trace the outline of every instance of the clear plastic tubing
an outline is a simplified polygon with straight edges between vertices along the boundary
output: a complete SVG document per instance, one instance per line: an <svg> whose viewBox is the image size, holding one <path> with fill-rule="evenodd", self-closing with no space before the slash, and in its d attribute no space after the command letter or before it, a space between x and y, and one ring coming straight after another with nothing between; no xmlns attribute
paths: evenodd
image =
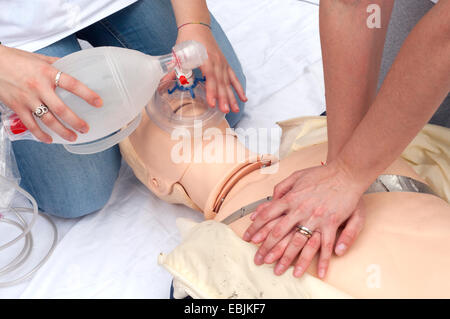
<svg viewBox="0 0 450 319"><path fill-rule="evenodd" d="M17 256L10 262L6 265L0 268L0 277L14 271L24 264L30 255L33 247L33 239L30 231L34 225L39 214L38 210L38 206L34 198L27 192L14 183L0 174L0 181L9 185L30 200L34 208L6 208L14 210L19 222L9 219L2 215L0 217L0 222L7 223L22 230L21 234L12 240L0 246L0 252L13 245L22 239L25 238L24 246ZM12 286L22 282L30 278L47 260L51 255L56 247L58 234L56 227L52 220L47 216L41 215L49 222L53 229L54 233L52 245L47 253L35 267L27 273L16 279L5 282L0 282L0 288ZM30 222L28 224L20 213L32 213L33 215Z"/></svg>

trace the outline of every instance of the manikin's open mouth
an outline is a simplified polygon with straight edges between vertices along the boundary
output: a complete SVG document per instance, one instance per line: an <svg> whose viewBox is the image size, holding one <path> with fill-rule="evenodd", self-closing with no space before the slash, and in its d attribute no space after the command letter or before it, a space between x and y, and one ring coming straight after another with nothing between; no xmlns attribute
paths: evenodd
<svg viewBox="0 0 450 319"><path fill-rule="evenodd" d="M186 106L190 106L192 107L195 105L191 102L187 102L189 103L184 103L178 106L173 112L174 114L178 112L182 108Z"/></svg>

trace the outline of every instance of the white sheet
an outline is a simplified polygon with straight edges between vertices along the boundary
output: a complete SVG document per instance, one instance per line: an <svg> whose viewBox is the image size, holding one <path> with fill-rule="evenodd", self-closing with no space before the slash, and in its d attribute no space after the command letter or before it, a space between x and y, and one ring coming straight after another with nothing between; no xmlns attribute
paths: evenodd
<svg viewBox="0 0 450 319"><path fill-rule="evenodd" d="M165 203L153 196L134 176L128 165L124 162L112 196L108 203L101 211L77 220L67 220L55 219L62 235L58 247L50 259L31 281L13 288L0 289L0 298L169 298L171 276L157 264L157 256L161 251L169 252L181 241L175 226L175 219L181 216L200 221L202 216L185 207ZM249 98L244 116L238 126L244 129L255 128L276 128L275 122L298 116L320 114L325 108L318 25L318 6L294 0L226 0L208 0L209 7L226 32L242 63L247 79L247 94ZM279 132L260 142L258 151L275 153L279 143ZM49 230L40 222L33 232L45 248L44 233Z"/></svg>

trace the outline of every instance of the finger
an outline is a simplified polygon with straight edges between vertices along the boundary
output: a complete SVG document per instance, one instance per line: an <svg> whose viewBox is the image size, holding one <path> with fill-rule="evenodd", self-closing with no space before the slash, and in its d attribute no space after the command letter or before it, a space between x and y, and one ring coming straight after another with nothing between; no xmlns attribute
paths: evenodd
<svg viewBox="0 0 450 319"><path fill-rule="evenodd" d="M263 262L267 264L271 264L280 259L283 255L286 249L293 237L295 232L291 231L290 233L283 238L280 242L275 245L272 249L266 256L263 261Z"/></svg>
<svg viewBox="0 0 450 319"><path fill-rule="evenodd" d="M328 271L329 263L332 255L334 243L336 235L336 229L329 228L322 231L321 238L321 249L319 261L318 266L318 274L319 278L323 279Z"/></svg>
<svg viewBox="0 0 450 319"><path fill-rule="evenodd" d="M239 112L239 107L232 89L228 73L227 71L228 67L227 65L226 68L221 72L223 77L224 89L227 97L227 101L226 103L231 111L236 113Z"/></svg>
<svg viewBox="0 0 450 319"><path fill-rule="evenodd" d="M298 178L298 174L295 174L298 172L295 172L279 183L274 187L273 195L273 199L278 199L282 197L291 190Z"/></svg>
<svg viewBox="0 0 450 319"><path fill-rule="evenodd" d="M254 222L250 225L244 234L243 239L248 242L253 237L255 233L267 223L272 220L280 216L288 207L286 201L282 200L276 200L271 202L271 205L270 205L260 213L258 215Z"/></svg>
<svg viewBox="0 0 450 319"><path fill-rule="evenodd" d="M227 84L224 82L223 73L220 67L216 65L215 70L217 82L217 89L219 108L223 113L228 113L230 112L230 108L228 103Z"/></svg>
<svg viewBox="0 0 450 319"><path fill-rule="evenodd" d="M235 73L231 67L228 67L228 73L231 84L232 85L241 101L245 102L248 101L243 88L240 82Z"/></svg>
<svg viewBox="0 0 450 319"><path fill-rule="evenodd" d="M55 114L66 123L79 132L83 134L88 132L89 128L88 124L83 120L76 115L71 109L67 107L61 99L56 95L54 91L47 90L42 94L41 98L45 105L50 109L53 114ZM74 133L69 134L67 131L67 128L58 121L54 121L53 117L48 117L44 116L43 122L48 126L53 125L58 129L57 133L63 137L60 133L64 134L67 138Z"/></svg>
<svg viewBox="0 0 450 319"><path fill-rule="evenodd" d="M228 97L228 102L230 106L232 112L237 113L239 112L239 106L236 100L235 96L231 87L229 83L226 88Z"/></svg>
<svg viewBox="0 0 450 319"><path fill-rule="evenodd" d="M261 245L258 249L254 257L254 261L256 265L261 265L264 263L272 263L277 260L283 255L284 251L289 243L292 236L288 234L273 246L274 247L267 248L267 246Z"/></svg>
<svg viewBox="0 0 450 319"><path fill-rule="evenodd" d="M306 244L303 248L299 257L296 263L294 271L294 277L301 277L307 269L318 251L320 247L320 237L321 237L319 232L314 232L312 237L308 240Z"/></svg>
<svg viewBox="0 0 450 319"><path fill-rule="evenodd" d="M286 216L282 217L278 223L274 226L272 230L257 251L255 259L259 260L262 258L264 259L269 252L290 232L291 232L296 222L295 221L298 214L292 213L288 213Z"/></svg>
<svg viewBox="0 0 450 319"><path fill-rule="evenodd" d="M362 229L364 224L365 216L362 207L358 207L353 214L348 220L343 230L338 239L335 250L336 255L342 256L354 242Z"/></svg>
<svg viewBox="0 0 450 319"><path fill-rule="evenodd" d="M210 107L215 107L217 102L217 87L216 78L211 66L208 62L201 68L201 70L204 75L206 79L205 85L206 91L206 98L208 103Z"/></svg>
<svg viewBox="0 0 450 319"><path fill-rule="evenodd" d="M43 115L39 120L43 123L50 129L56 133L64 139L73 142L76 140L77 136L74 132L65 127L52 113L49 107L49 112ZM33 105L37 105L44 104L46 103L37 102L34 102Z"/></svg>
<svg viewBox="0 0 450 319"><path fill-rule="evenodd" d="M267 207L272 204L270 200L259 205L251 215L250 218L253 222L254 221L257 215Z"/></svg>
<svg viewBox="0 0 450 319"><path fill-rule="evenodd" d="M282 275L286 270L290 266L294 260L299 254L307 242L308 238L300 233L296 231L295 232L282 257L275 268L274 273L277 275Z"/></svg>
<svg viewBox="0 0 450 319"><path fill-rule="evenodd" d="M306 214L298 209L297 210L289 212L285 215L280 218L278 218L279 222L274 226L268 236L268 240L276 240L277 242L287 235L287 233L297 226Z"/></svg>
<svg viewBox="0 0 450 319"><path fill-rule="evenodd" d="M84 100L88 103L96 107L100 107L103 103L101 97L81 82L66 73L62 73L59 82L59 87L60 87L78 96ZM53 87L55 87L55 83L53 83ZM56 72L54 76L56 77Z"/></svg>
<svg viewBox="0 0 450 319"><path fill-rule="evenodd" d="M32 135L42 142L49 144L53 142L51 136L46 133L40 128L32 114L28 109L24 107L24 108L16 112L18 116L19 114L20 119L25 126L31 133Z"/></svg>
<svg viewBox="0 0 450 319"><path fill-rule="evenodd" d="M268 223L263 227L252 237L251 241L256 244L258 244L263 241L267 238L267 236L270 232L280 220L280 216L279 218L273 220Z"/></svg>
<svg viewBox="0 0 450 319"><path fill-rule="evenodd" d="M174 81L176 78L176 76L175 71L173 71L169 73L164 76L160 81L160 86L162 83Z"/></svg>

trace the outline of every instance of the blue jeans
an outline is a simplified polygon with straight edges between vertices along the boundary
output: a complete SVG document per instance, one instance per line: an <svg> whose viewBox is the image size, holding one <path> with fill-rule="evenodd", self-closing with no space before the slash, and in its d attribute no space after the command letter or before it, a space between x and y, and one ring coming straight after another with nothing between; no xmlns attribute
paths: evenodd
<svg viewBox="0 0 450 319"><path fill-rule="evenodd" d="M21 176L20 186L29 192L36 200L41 210L48 214L66 218L75 218L94 212L102 208L110 198L121 165L121 156L117 145L100 153L89 155L76 155L68 152L59 144L48 144L26 140L13 142L13 149ZM151 55L160 55L169 53L176 40L177 34L177 28L173 10L169 0L141 0L92 25L37 52L42 54L61 57L82 49L76 38L84 39L94 46L118 46L138 50ZM213 34L223 53L245 89L245 79L241 66L233 49L226 36L215 19L211 16L211 25ZM241 117L241 113L229 113L226 117L231 127L235 125ZM241 102L239 106L242 112L244 106Z"/></svg>

